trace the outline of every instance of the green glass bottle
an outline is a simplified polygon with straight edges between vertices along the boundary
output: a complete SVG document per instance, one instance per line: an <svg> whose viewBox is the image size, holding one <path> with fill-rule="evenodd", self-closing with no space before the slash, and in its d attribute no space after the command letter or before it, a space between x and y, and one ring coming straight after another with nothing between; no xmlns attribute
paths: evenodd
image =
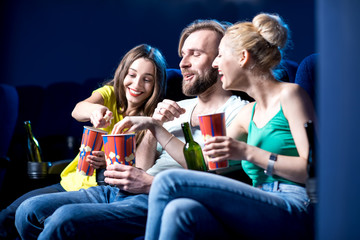
<svg viewBox="0 0 360 240"><path fill-rule="evenodd" d="M196 142L194 141L191 133L189 123L185 122L181 124L181 125L185 138L186 142L184 146L183 151L186 161L188 168L189 169L194 170L205 171L207 170L206 166L200 145Z"/></svg>
<svg viewBox="0 0 360 240"><path fill-rule="evenodd" d="M25 121L24 123L27 134L27 151L28 161L31 162L42 162L42 154L39 143L38 142L34 136L32 132L31 123L30 121Z"/></svg>

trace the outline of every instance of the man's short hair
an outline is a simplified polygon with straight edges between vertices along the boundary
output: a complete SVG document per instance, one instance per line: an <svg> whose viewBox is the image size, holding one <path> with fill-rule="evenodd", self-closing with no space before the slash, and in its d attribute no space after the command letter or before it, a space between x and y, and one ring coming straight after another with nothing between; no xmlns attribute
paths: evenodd
<svg viewBox="0 0 360 240"><path fill-rule="evenodd" d="M227 26L228 27L232 24L228 22L220 22L214 19L207 20L199 19L191 23L185 28L183 30L180 37L178 49L178 53L181 58L181 51L184 43L188 36L194 32L201 30L208 30L213 31L219 34L220 39L224 36Z"/></svg>

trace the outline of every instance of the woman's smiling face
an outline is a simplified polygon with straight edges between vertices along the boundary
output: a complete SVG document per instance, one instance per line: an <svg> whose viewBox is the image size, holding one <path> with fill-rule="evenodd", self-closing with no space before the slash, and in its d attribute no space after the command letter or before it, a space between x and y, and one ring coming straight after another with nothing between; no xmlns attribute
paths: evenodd
<svg viewBox="0 0 360 240"><path fill-rule="evenodd" d="M234 85L235 84L238 77L240 67L240 63L239 59L234 52L234 50L230 47L230 43L226 36L226 34L221 41L219 45L219 53L218 55L215 59L212 64L213 68L217 68L220 76L221 76L222 85L223 89L228 90L237 90Z"/></svg>
<svg viewBox="0 0 360 240"><path fill-rule="evenodd" d="M155 82L155 69L154 65L150 60L143 58L139 58L132 63L124 80L124 85L129 108L134 108L142 105L147 98L150 97L153 91Z"/></svg>

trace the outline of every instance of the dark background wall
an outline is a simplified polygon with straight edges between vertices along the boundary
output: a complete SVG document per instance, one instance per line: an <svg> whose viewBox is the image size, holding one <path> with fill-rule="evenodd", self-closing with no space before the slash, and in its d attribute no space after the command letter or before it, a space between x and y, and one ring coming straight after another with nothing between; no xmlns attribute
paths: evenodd
<svg viewBox="0 0 360 240"><path fill-rule="evenodd" d="M331 240L346 239L360 239L360 176L359 172L360 166L359 148L360 144L360 130L359 126L360 110L358 106L360 83L359 79L360 59L360 30L359 26L360 20L360 0L317 0L317 48L320 52L319 65L318 104L319 114L319 162L318 166L319 194L319 206L317 216L317 239Z"/></svg>
<svg viewBox="0 0 360 240"><path fill-rule="evenodd" d="M177 47L178 39L181 29L196 18L215 18L232 22L244 19L250 19L257 13L262 11L279 13L289 24L293 32L294 49L288 52L288 58L299 62L306 56L315 51L320 52L320 64L318 92L319 104L320 141L319 152L319 197L320 203L317 215L317 239L359 239L360 233L359 208L360 192L359 133L358 120L360 116L360 108L356 106L358 100L360 56L360 40L359 21L360 0L317 0L316 8L312 0L291 1L283 0L130 0L3 0L0 3L0 81L16 85L34 84L47 85L54 82L67 81L83 82L86 78L99 77L111 77L114 69L125 52L137 44L145 42L161 48L166 57L170 67L178 67Z"/></svg>
<svg viewBox="0 0 360 240"><path fill-rule="evenodd" d="M0 4L1 33L0 58L0 82L16 85L37 84L45 86L51 83L65 81L74 81L82 83L85 79L97 77L104 78L111 78L117 65L124 54L135 45L142 43L147 43L157 47L163 52L168 62L169 67L178 67L177 47L179 35L183 27L198 18L212 18L233 23L240 20L251 20L253 16L260 12L278 12L289 25L292 31L293 43L293 49L288 52L288 58L299 62L306 56L315 51L315 42L314 1L310 0L295 1L281 0L30 0L2 0Z"/></svg>

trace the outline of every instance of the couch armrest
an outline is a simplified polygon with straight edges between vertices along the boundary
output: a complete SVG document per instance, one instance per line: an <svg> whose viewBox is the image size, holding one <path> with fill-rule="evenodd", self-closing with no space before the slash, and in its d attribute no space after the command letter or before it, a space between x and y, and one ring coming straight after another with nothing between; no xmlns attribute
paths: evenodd
<svg viewBox="0 0 360 240"><path fill-rule="evenodd" d="M51 162L51 166L49 166L48 173L49 174L54 174L59 175L64 169L73 159L68 159L64 160L61 160L53 162Z"/></svg>
<svg viewBox="0 0 360 240"><path fill-rule="evenodd" d="M230 178L252 185L252 181L244 171L241 165L239 164L237 165L229 166L228 168L220 169L211 172L221 175Z"/></svg>

